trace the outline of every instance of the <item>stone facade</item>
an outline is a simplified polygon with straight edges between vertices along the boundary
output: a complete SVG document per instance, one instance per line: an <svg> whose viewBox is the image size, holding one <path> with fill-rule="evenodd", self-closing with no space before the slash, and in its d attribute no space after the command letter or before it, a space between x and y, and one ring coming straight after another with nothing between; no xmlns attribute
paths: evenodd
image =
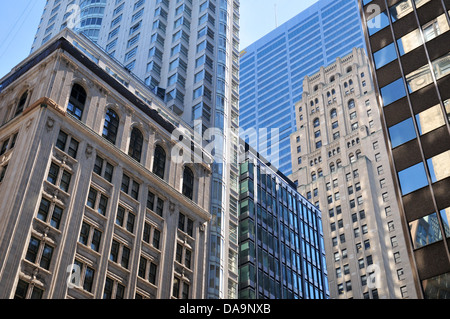
<svg viewBox="0 0 450 319"><path fill-rule="evenodd" d="M120 66L80 37L67 30L66 38L51 41L34 53L1 80L0 93L0 143L7 145L0 158L0 257L0 298L204 298L206 294L206 269L211 177L212 172L208 160L212 158L200 147L204 160L195 164L173 161L170 155L176 143L172 138L170 129L191 130L160 104L138 81L128 78L128 87L116 80L127 72L113 74L112 70L122 70ZM77 104L73 100L75 85L83 88L86 97L80 121L76 112L71 115L68 109ZM156 147L162 148L166 153L161 176L154 173ZM107 110L113 110L118 117L117 126L113 125ZM79 51L72 42L95 55L96 59L87 59L85 51ZM193 175L193 184L184 181L186 167ZM115 137L115 144L104 137L111 129ZM133 135L137 128L141 134Z"/></svg>
<svg viewBox="0 0 450 319"><path fill-rule="evenodd" d="M320 72L305 78L302 101L296 105L297 131L291 136L292 159L294 170L291 179L297 182L299 192L312 202L319 206L323 213L324 233L331 298L416 298L416 294L393 182L390 172L386 146L381 125L376 95L373 89L368 61L363 50L355 48L351 54L337 59L335 63L321 68Z"/></svg>

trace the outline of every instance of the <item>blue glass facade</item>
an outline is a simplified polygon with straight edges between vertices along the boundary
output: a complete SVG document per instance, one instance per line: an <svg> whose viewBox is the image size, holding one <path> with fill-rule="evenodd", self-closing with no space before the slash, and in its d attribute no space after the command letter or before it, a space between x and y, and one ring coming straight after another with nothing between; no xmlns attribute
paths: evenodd
<svg viewBox="0 0 450 319"><path fill-rule="evenodd" d="M358 11L358 5L356 0L321 0L246 48L241 53L240 78L240 125L243 132L249 132L254 128L260 135L255 139L249 134L241 134L241 137L286 175L290 175L292 171L289 135L296 130L296 123L294 106L301 98L303 81L305 76L313 74L322 66L331 64L336 58L350 53L353 47L365 47L364 37ZM273 128L278 129L279 134L278 138L268 134L269 140L267 144L259 142L256 146L255 142L264 138L264 128L269 130ZM243 136L250 135L250 139Z"/></svg>
<svg viewBox="0 0 450 319"><path fill-rule="evenodd" d="M329 299L328 277L326 264L321 212L297 192L296 185L279 172L273 171L264 159L250 150L240 165L239 238L239 299Z"/></svg>

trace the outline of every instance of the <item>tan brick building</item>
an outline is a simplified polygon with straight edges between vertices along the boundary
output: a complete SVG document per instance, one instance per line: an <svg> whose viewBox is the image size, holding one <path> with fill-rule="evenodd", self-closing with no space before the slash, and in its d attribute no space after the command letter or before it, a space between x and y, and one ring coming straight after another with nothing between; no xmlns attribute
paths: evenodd
<svg viewBox="0 0 450 319"><path fill-rule="evenodd" d="M319 206L322 212L327 264L331 298L415 298L416 294L395 193L385 143L381 126L377 101L373 88L367 59L363 50L355 48L351 54L337 59L335 63L323 68L317 73L304 79L302 101L296 105L297 131L291 135L291 143L293 170L292 180L297 182L299 192L312 202Z"/></svg>
<svg viewBox="0 0 450 319"><path fill-rule="evenodd" d="M209 219L211 171L209 164L211 157L199 146L204 160L196 164L173 161L170 154L176 143L170 136L174 130L192 131L139 81L89 41L68 30L32 54L0 81L0 298L203 298L206 294L207 233Z"/></svg>

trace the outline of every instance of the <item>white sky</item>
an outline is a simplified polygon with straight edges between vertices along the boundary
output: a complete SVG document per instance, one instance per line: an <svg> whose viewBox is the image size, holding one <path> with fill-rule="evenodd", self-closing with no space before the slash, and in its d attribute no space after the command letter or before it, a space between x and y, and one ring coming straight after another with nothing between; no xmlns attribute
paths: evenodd
<svg viewBox="0 0 450 319"><path fill-rule="evenodd" d="M242 50L280 25L292 18L319 0L240 0L240 47Z"/></svg>

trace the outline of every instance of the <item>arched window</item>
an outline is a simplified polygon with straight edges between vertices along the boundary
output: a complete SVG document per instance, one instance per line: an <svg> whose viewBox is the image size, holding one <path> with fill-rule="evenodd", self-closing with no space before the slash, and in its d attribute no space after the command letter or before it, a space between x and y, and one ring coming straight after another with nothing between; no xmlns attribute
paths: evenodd
<svg viewBox="0 0 450 319"><path fill-rule="evenodd" d="M336 162L336 164L337 168L341 168L342 167L342 163L340 159L339 158Z"/></svg>
<svg viewBox="0 0 450 319"><path fill-rule="evenodd" d="M355 156L354 156L352 152L349 156L349 159L350 163L354 163L356 160Z"/></svg>
<svg viewBox="0 0 450 319"><path fill-rule="evenodd" d="M335 165L336 164L332 163L330 165L330 171L331 173L335 172Z"/></svg>
<svg viewBox="0 0 450 319"><path fill-rule="evenodd" d="M334 82L335 80L335 76L334 75L330 77L330 82Z"/></svg>
<svg viewBox="0 0 450 319"><path fill-rule="evenodd" d="M314 119L313 124L314 128L318 127L319 125L320 127L320 122L319 118L315 118L317 119Z"/></svg>
<svg viewBox="0 0 450 319"><path fill-rule="evenodd" d="M194 179L194 175L191 169L187 167L184 168L183 177L183 186L182 191L183 195L192 200L193 198Z"/></svg>
<svg viewBox="0 0 450 319"><path fill-rule="evenodd" d="M70 95L69 102L67 109L67 112L71 114L78 119L81 120L85 105L87 97L86 91L78 84L74 84Z"/></svg>
<svg viewBox="0 0 450 319"><path fill-rule="evenodd" d="M331 95L332 94L328 91L327 93L327 97L330 97Z"/></svg>
<svg viewBox="0 0 450 319"><path fill-rule="evenodd" d="M311 175L312 181L315 181L317 178L317 176L315 172L314 171Z"/></svg>
<svg viewBox="0 0 450 319"><path fill-rule="evenodd" d="M349 101L348 104L348 108L351 109L355 108L355 102L353 99Z"/></svg>
<svg viewBox="0 0 450 319"><path fill-rule="evenodd" d="M131 133L130 143L128 153L129 157L130 156L139 162L140 162L142 153L143 143L143 136L140 130L134 127Z"/></svg>
<svg viewBox="0 0 450 319"><path fill-rule="evenodd" d="M336 93L335 89L332 89L332 95L334 95Z"/></svg>
<svg viewBox="0 0 450 319"><path fill-rule="evenodd" d="M333 119L337 117L337 111L336 109L332 109L330 112L330 116L332 120Z"/></svg>
<svg viewBox="0 0 450 319"><path fill-rule="evenodd" d="M166 158L166 154L163 148L162 147L158 145L155 149L153 167L153 173L154 173L162 179L164 178L165 166Z"/></svg>
<svg viewBox="0 0 450 319"><path fill-rule="evenodd" d="M14 117L15 117L22 113L24 109L28 96L28 91L26 91L21 97L17 106L16 111Z"/></svg>
<svg viewBox="0 0 450 319"><path fill-rule="evenodd" d="M348 83L346 82L344 82L344 88L347 88L348 87Z"/></svg>
<svg viewBox="0 0 450 319"><path fill-rule="evenodd" d="M108 109L105 116L105 121L103 131L103 137L110 141L111 143L115 144L119 125L119 117L116 112L115 113L112 109Z"/></svg>
<svg viewBox="0 0 450 319"><path fill-rule="evenodd" d="M353 85L353 82L351 78L349 81L349 85Z"/></svg>

